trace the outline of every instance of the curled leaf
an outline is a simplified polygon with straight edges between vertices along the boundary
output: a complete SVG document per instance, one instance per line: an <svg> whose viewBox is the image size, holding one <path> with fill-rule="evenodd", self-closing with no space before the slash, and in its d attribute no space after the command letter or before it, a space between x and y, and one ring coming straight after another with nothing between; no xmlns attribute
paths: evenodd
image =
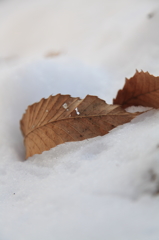
<svg viewBox="0 0 159 240"><path fill-rule="evenodd" d="M22 132L24 136L24 141L26 149L26 158L27 158L35 154L39 154L62 143L74 141L80 141L86 139L104 135L108 133L112 129L120 125L128 122L132 120L137 114L128 113L118 105L109 105L104 101L95 96L88 95L83 99L78 98L74 98L69 95L63 95L59 94L55 96L51 96L47 99L41 99L41 101L30 106L29 106L20 123Z"/></svg>
<svg viewBox="0 0 159 240"><path fill-rule="evenodd" d="M123 109L124 108L131 106L139 106L139 105L147 107L159 108L159 78L149 74L150 73L146 72L141 71L141 72L136 71L135 75L131 78L126 80L125 84L122 90L119 90L116 97L113 101L114 104L117 104L122 105Z"/></svg>

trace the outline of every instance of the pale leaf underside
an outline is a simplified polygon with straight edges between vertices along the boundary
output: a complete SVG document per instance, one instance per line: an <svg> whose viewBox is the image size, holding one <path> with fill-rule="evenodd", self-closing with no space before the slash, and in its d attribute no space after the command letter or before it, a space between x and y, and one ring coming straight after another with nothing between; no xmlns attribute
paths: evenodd
<svg viewBox="0 0 159 240"><path fill-rule="evenodd" d="M41 99L41 101L30 106L28 108L21 121L21 129L24 136L24 141L26 149L26 158L27 158L35 154L39 154L56 146L63 143L67 142L78 141L99 136L105 135L112 129L120 125L128 122L132 120L137 114L128 113L119 106L117 105L108 105L102 100L95 96L88 95L83 99L78 98L74 98L69 95L63 95L59 94L55 96L51 96L47 99Z"/></svg>

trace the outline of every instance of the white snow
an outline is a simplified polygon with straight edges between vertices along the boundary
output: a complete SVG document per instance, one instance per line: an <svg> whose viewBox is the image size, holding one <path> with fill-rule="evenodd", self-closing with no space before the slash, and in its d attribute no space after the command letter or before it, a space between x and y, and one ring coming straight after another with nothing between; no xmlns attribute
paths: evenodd
<svg viewBox="0 0 159 240"><path fill-rule="evenodd" d="M67 109L68 107L67 103L64 103L63 106L64 109Z"/></svg>
<svg viewBox="0 0 159 240"><path fill-rule="evenodd" d="M91 0L68 0L64 1L46 0L2 0L0 4L0 240L113 240L159 240L159 111L142 107L131 107L126 111L147 111L128 123L118 127L105 136L78 142L62 144L50 150L34 156L25 161L25 152L22 135L19 126L19 122L28 105L58 93L84 98L87 94L96 95L111 104L119 88L123 87L125 77L130 77L134 74L136 69L146 71L159 76L159 34L158 30L159 14L159 2L155 0ZM45 57L49 54L56 57Z"/></svg>
<svg viewBox="0 0 159 240"><path fill-rule="evenodd" d="M75 108L76 114L79 115L80 115L80 111L79 113L78 108Z"/></svg>

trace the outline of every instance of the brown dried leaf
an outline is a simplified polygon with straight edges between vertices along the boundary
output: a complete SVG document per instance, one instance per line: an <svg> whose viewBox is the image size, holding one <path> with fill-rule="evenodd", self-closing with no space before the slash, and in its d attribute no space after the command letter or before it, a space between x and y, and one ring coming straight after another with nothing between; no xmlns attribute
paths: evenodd
<svg viewBox="0 0 159 240"><path fill-rule="evenodd" d="M59 56L61 53L62 52L56 51L49 51L51 52L47 52L45 56L47 58L51 58Z"/></svg>
<svg viewBox="0 0 159 240"><path fill-rule="evenodd" d="M135 75L131 78L126 80L125 84L122 90L119 90L115 99L113 99L113 103L116 104L122 105L123 108L134 105L135 106L139 106L139 105L147 107L159 108L159 78L149 74L148 72L144 72L142 71L140 72L136 71Z"/></svg>
<svg viewBox="0 0 159 240"><path fill-rule="evenodd" d="M69 95L63 95L59 94L55 96L51 96L47 99L41 99L41 101L30 106L29 106L20 123L22 132L24 136L24 141L26 149L26 158L27 158L35 154L39 154L44 151L66 142L74 141L78 141L98 136L104 135L117 126L128 122L132 120L137 114L128 113L119 106L117 105L109 105L104 101L95 96L88 95L82 100L79 98L74 98Z"/></svg>

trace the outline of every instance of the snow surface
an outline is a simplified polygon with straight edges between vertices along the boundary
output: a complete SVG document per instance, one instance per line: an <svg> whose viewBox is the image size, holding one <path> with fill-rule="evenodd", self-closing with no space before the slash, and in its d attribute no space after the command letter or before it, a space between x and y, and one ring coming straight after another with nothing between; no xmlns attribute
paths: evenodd
<svg viewBox="0 0 159 240"><path fill-rule="evenodd" d="M159 111L153 109L139 116L129 123L118 127L105 136L78 142L62 144L50 150L34 156L24 161L25 151L19 125L19 121L28 105L38 101L42 98L61 93L83 98L88 94L96 95L110 103L116 95L118 89L122 88L125 77L130 77L135 73L135 69L142 69L159 76L159 34L158 30L159 14L159 2L155 0L64 0L27 0L0 0L0 7L0 240L112 240L159 240ZM141 107L130 107L127 111L142 111L148 109ZM45 57L50 55L56 57Z"/></svg>

